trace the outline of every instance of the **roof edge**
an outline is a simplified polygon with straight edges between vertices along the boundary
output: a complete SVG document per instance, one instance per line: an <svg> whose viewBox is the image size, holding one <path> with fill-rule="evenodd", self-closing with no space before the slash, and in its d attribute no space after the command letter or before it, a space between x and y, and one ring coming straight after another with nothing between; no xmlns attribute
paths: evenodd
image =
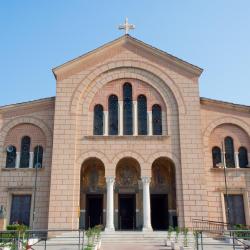
<svg viewBox="0 0 250 250"><path fill-rule="evenodd" d="M19 108L32 105L38 105L48 102L54 102L55 100L55 96L51 97L48 97L34 100L23 102L11 104L6 105L2 106L0 106L0 112L2 111L6 111L10 109Z"/></svg>
<svg viewBox="0 0 250 250"><path fill-rule="evenodd" d="M215 106L223 108L231 109L239 111L244 111L242 112L250 113L250 106L241 104L238 104L230 102L223 101L209 98L201 97L200 98L200 103L204 105L208 105Z"/></svg>

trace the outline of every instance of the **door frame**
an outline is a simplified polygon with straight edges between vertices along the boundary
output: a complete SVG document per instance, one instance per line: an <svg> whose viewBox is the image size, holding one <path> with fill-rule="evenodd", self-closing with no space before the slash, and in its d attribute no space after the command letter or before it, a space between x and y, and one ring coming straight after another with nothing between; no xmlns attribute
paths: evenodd
<svg viewBox="0 0 250 250"><path fill-rule="evenodd" d="M248 200L249 194L248 196L248 191L244 190L240 190L234 189L236 190L228 190L227 194L230 195L241 195L243 196L244 208L246 224L249 225L250 223L249 204ZM226 194L226 191L224 190L220 193L221 197L222 210L223 216L223 222L226 223L227 223L226 209L225 206L225 200L224 198Z"/></svg>
<svg viewBox="0 0 250 250"><path fill-rule="evenodd" d="M136 218L136 193L118 193L118 230L123 230L121 231L125 230L124 231L136 230L136 221L137 223ZM121 228L120 213L120 196L127 196L127 197L131 196L133 199L133 204L134 202L133 209L133 219L134 217L132 228L130 229L123 229Z"/></svg>
<svg viewBox="0 0 250 250"><path fill-rule="evenodd" d="M101 221L103 225L104 220L103 213L104 215L103 211L104 205L104 194L102 193L95 194L89 193L88 192L85 196L85 202L86 206L85 204L86 209L85 216L85 229L88 228L89 228L88 214L89 206L89 196L95 197L97 197L95 198L100 197L102 201L101 200L102 205L101 212Z"/></svg>

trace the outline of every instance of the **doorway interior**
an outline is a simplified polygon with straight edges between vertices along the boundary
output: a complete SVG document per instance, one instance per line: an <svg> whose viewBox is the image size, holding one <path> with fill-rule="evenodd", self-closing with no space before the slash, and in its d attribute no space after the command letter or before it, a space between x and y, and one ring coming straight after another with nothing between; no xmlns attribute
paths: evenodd
<svg viewBox="0 0 250 250"><path fill-rule="evenodd" d="M86 211L85 226L86 230L87 228L91 228L97 225L103 224L103 194L87 194L86 197Z"/></svg>
<svg viewBox="0 0 250 250"><path fill-rule="evenodd" d="M119 194L118 199L119 215L119 219L118 223L120 231L121 230L135 230L136 226L136 195L134 194Z"/></svg>
<svg viewBox="0 0 250 250"><path fill-rule="evenodd" d="M167 229L169 225L168 212L168 195L166 194L151 194L151 222L153 230L165 230Z"/></svg>

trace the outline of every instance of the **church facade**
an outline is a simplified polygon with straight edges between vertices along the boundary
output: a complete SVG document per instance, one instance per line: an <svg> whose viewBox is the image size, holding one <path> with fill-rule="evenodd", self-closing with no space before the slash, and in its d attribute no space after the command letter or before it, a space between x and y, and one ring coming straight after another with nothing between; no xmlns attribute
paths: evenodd
<svg viewBox="0 0 250 250"><path fill-rule="evenodd" d="M203 98L199 97L199 78L202 73L202 69L142 42L128 35L125 35L97 49L53 69L56 80L56 97L0 107L0 203L7 211L6 219L8 224L17 222L26 224L35 229L68 229L87 228L102 223L107 231L120 230L165 230L170 226L191 227L193 218L249 225L250 160L250 107Z"/></svg>

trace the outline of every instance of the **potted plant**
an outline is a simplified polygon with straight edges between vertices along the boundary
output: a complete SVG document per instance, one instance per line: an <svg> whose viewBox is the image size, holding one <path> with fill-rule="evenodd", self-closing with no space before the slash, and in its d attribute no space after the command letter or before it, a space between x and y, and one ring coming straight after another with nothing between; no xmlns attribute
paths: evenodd
<svg viewBox="0 0 250 250"><path fill-rule="evenodd" d="M183 231L183 245L184 247L188 247L188 232L189 232L188 228L184 227L186 228L183 228L182 233Z"/></svg>

